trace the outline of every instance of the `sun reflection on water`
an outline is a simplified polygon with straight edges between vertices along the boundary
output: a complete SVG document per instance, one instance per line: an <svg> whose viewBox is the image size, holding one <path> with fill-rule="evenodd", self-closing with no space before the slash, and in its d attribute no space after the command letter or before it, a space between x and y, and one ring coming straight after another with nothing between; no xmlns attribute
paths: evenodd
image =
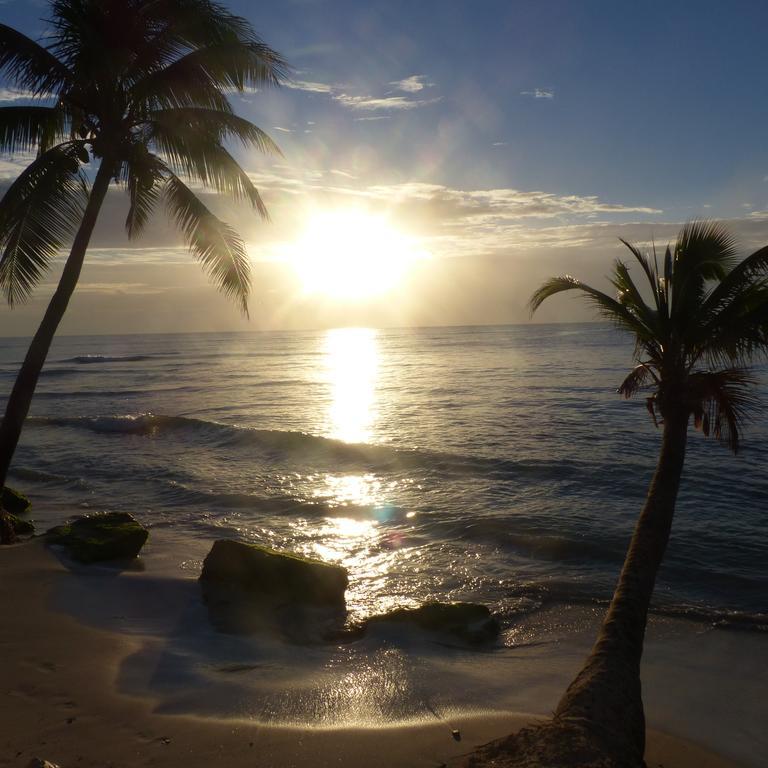
<svg viewBox="0 0 768 768"><path fill-rule="evenodd" d="M331 397L328 416L331 437L348 442L359 443L371 441L372 427L376 413L376 388L379 357L377 330L368 328L340 328L327 331L325 338L325 376L330 388Z"/></svg>

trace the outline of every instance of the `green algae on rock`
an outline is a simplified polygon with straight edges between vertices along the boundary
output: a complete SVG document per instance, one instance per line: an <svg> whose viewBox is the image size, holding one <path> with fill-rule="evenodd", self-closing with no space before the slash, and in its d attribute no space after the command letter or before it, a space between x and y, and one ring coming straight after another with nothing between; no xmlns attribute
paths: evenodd
<svg viewBox="0 0 768 768"><path fill-rule="evenodd" d="M16 516L30 512L31 506L31 501L23 494L5 485L2 490L2 495L0 499L3 509L11 515Z"/></svg>
<svg viewBox="0 0 768 768"><path fill-rule="evenodd" d="M10 523L13 528L14 532L17 536L33 536L35 532L35 528L32 521L22 519L14 514L9 514Z"/></svg>
<svg viewBox="0 0 768 768"><path fill-rule="evenodd" d="M398 608L386 613L372 616L366 622L367 626L383 623L409 624L425 631L449 634L467 643L476 644L490 642L496 639L500 631L500 625L487 606L479 604L460 602L450 603L430 602L414 608Z"/></svg>
<svg viewBox="0 0 768 768"><path fill-rule="evenodd" d="M348 573L343 567L291 553L277 551L257 544L251 544L230 540L216 540L205 559L200 577L201 582L242 591L250 597L272 602L305 603L324 605L343 605L348 584Z"/></svg>
<svg viewBox="0 0 768 768"><path fill-rule="evenodd" d="M148 537L149 533L131 514L122 512L112 512L79 517L64 525L50 529L46 534L48 543L63 546L73 558L81 562L89 563L102 561L131 559L137 557Z"/></svg>

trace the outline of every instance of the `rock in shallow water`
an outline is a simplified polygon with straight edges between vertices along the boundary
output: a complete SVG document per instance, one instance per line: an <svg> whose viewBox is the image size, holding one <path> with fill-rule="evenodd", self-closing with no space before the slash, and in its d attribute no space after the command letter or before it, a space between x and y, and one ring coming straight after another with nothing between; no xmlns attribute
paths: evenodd
<svg viewBox="0 0 768 768"><path fill-rule="evenodd" d="M430 602L416 608L398 608L383 614L372 616L366 622L367 626L384 623L407 624L426 631L451 635L464 642L475 644L490 642L496 639L500 631L500 626L487 607L479 604L458 602L452 603Z"/></svg>
<svg viewBox="0 0 768 768"><path fill-rule="evenodd" d="M266 547L229 540L217 540L204 561L200 581L240 590L252 597L278 603L344 604L348 579L347 570L341 567L290 553L280 552Z"/></svg>
<svg viewBox="0 0 768 768"><path fill-rule="evenodd" d="M2 490L2 495L0 499L3 508L10 514L15 516L29 512L31 508L31 502L26 496L8 486L4 486Z"/></svg>
<svg viewBox="0 0 768 768"><path fill-rule="evenodd" d="M46 534L48 543L65 547L73 558L81 562L89 563L102 561L131 559L137 557L147 539L149 532L130 513L104 513L80 517L64 525L50 529Z"/></svg>
<svg viewBox="0 0 768 768"><path fill-rule="evenodd" d="M200 579L203 596L212 623L218 630L234 633L249 633L262 630L275 630L293 642L308 643L321 642L328 629L343 623L345 612L345 593L348 583L347 570L341 567L290 553L280 552L259 545L227 540L217 540L205 559Z"/></svg>
<svg viewBox="0 0 768 768"><path fill-rule="evenodd" d="M30 536L34 535L35 529L34 524L28 520L24 520L13 514L9 514L9 519L14 531L17 536Z"/></svg>

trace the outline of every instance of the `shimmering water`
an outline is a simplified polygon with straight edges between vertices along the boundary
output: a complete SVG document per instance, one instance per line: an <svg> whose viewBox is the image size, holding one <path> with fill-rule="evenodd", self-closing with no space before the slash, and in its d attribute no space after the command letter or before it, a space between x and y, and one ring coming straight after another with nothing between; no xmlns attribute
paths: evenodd
<svg viewBox="0 0 768 768"><path fill-rule="evenodd" d="M341 329L322 332L60 338L51 352L10 480L41 503L44 524L83 509L129 510L155 531L157 543L146 554L171 571L194 577L213 538L237 537L338 561L351 570L350 609L359 615L428 599L474 599L489 603L510 618L548 603L598 602L609 597L654 466L659 437L641 401L623 402L613 392L631 361L631 341L600 325L534 326L393 330ZM752 424L740 456L693 432L673 536L657 590L655 609L765 626L768 609L768 462L768 415ZM27 344L22 339L0 341L0 386L7 392Z"/></svg>

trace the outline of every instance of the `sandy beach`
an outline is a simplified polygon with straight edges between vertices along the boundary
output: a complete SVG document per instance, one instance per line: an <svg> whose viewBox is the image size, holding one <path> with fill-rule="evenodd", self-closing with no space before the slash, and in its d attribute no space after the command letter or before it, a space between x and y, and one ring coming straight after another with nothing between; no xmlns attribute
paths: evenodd
<svg viewBox="0 0 768 768"><path fill-rule="evenodd" d="M118 683L122 663L142 645L140 638L87 627L50 606L51 591L76 578L39 540L0 550L0 604L4 620L0 629L0 643L5 661L0 708L2 727L0 766L26 766L35 755L65 766L176 766L182 764L190 768L222 763L273 766L436 766L453 763L473 747L511 731L530 721L533 716L516 713L471 714L452 718L450 725L437 721L389 725L373 728L327 728L266 726L256 722L158 714L155 698L121 694ZM649 735L648 766L668 768L724 768L738 765L683 739L652 730ZM463 739L456 742L450 731L457 726Z"/></svg>

